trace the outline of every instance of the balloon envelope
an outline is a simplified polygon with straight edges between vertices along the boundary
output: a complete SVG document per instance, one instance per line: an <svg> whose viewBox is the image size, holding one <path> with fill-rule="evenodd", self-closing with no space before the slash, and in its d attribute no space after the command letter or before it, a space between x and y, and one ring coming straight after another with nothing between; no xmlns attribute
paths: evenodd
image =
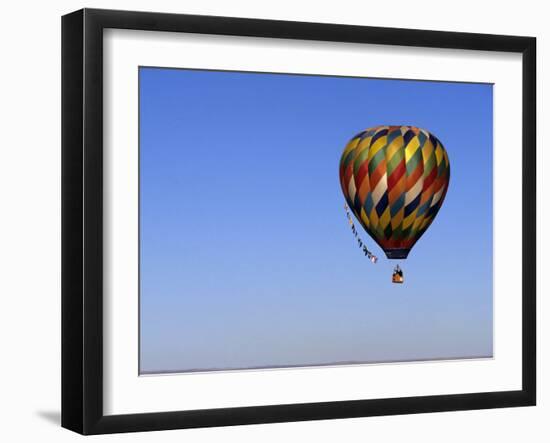
<svg viewBox="0 0 550 443"><path fill-rule="evenodd" d="M402 259L407 257L410 250L431 224L442 205L448 188L450 176L450 165L448 155L442 144L434 135L423 129L412 126L376 126L358 134L350 140L341 156L339 173L341 186L348 205L364 229L384 251L387 257L393 259Z"/></svg>

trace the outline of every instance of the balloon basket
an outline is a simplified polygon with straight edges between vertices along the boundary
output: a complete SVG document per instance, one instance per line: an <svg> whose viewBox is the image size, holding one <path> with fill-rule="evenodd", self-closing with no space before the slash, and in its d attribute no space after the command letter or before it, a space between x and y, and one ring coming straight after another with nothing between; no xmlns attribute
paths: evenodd
<svg viewBox="0 0 550 443"><path fill-rule="evenodd" d="M392 276L392 283L399 284L403 284L404 281L403 272L399 266L398 264L394 269Z"/></svg>

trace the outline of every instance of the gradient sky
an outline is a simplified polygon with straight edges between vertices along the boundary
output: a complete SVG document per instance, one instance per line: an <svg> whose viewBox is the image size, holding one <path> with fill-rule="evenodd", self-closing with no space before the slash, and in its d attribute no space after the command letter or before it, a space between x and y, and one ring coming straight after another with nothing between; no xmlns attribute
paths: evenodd
<svg viewBox="0 0 550 443"><path fill-rule="evenodd" d="M492 356L492 343L492 85L478 84L140 68L140 367L143 372L320 364ZM364 242L381 259L374 265L362 255L346 220L338 176L339 157L348 140L362 129L382 124L419 126L434 133L447 148L451 164L451 181L445 202L432 225L404 261L390 261L358 224ZM405 284L391 284L391 271L397 262L404 269Z"/></svg>

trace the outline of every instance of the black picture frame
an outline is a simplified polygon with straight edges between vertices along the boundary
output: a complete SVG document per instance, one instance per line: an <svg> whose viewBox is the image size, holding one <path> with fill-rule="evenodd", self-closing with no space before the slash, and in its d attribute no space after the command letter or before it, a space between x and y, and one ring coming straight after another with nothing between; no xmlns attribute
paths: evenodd
<svg viewBox="0 0 550 443"><path fill-rule="evenodd" d="M309 23L222 17L84 9L63 16L62 21L62 426L82 434L94 434L309 420L536 405L536 395L536 38L525 37ZM460 394L262 406L121 415L103 415L102 273L103 265L103 183L103 107L103 30L108 28L261 37L408 46L509 52L522 54L523 77L522 118L522 231L522 389L515 391L469 393Z"/></svg>

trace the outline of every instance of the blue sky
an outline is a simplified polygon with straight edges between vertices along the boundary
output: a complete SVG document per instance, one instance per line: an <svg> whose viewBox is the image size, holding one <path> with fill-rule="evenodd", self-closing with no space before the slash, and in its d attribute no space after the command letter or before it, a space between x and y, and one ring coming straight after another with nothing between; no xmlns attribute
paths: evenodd
<svg viewBox="0 0 550 443"><path fill-rule="evenodd" d="M478 84L140 68L140 367L143 372L300 365L492 356L492 85ZM348 140L362 129L382 124L419 126L434 133L447 148L451 164L451 181L445 202L433 224L404 261L389 261L366 233L360 232L368 247L381 258L374 266L361 254L346 220L338 177L339 156ZM389 281L396 262L404 269L405 285L395 285Z"/></svg>

